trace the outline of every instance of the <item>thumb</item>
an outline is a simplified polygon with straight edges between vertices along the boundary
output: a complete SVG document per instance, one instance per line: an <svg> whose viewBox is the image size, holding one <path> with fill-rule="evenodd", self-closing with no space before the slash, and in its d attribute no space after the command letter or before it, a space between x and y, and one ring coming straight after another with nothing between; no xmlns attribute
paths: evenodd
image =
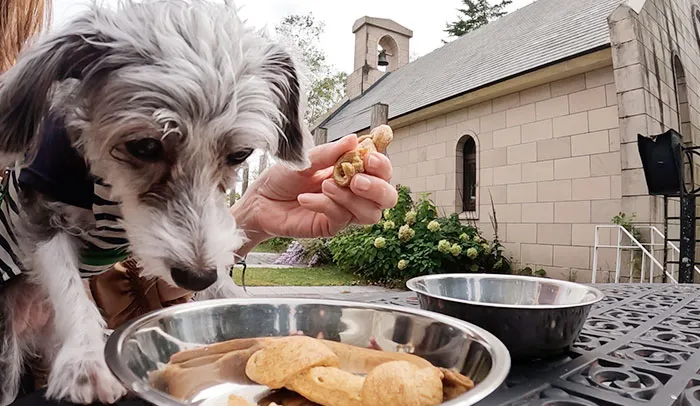
<svg viewBox="0 0 700 406"><path fill-rule="evenodd" d="M311 163L310 167L302 171L303 174L308 174L333 166L340 157L347 152L351 151L357 147L357 138L356 134L350 134L336 141L323 144L315 147L309 151L309 158Z"/></svg>

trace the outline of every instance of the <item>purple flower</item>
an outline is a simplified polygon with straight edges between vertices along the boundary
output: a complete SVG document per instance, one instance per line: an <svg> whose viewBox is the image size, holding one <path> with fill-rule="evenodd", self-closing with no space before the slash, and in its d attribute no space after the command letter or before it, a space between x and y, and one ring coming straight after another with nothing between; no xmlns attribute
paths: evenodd
<svg viewBox="0 0 700 406"><path fill-rule="evenodd" d="M308 266L312 267L318 264L320 258L318 253L315 253L310 260L308 264Z"/></svg>
<svg viewBox="0 0 700 406"><path fill-rule="evenodd" d="M297 241L293 241L289 246L286 251L277 258L274 262L274 264L287 265L292 265L299 264L304 255L304 249L302 245Z"/></svg>

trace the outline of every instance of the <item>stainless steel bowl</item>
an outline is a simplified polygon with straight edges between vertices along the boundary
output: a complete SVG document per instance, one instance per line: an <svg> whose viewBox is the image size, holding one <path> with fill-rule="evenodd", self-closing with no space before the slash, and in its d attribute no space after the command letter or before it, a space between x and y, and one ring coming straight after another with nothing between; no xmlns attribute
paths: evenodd
<svg viewBox="0 0 700 406"><path fill-rule="evenodd" d="M514 362L558 355L568 350L579 335L592 306L604 297L602 292L592 287L571 282L543 278L511 275L471 274L438 274L414 278L407 282L407 287L417 293L421 308L455 317L470 322L491 332L506 345Z"/></svg>
<svg viewBox="0 0 700 406"><path fill-rule="evenodd" d="M183 403L149 385L148 374L164 365L174 353L184 349L239 338L267 336L287 336L301 330L305 335L316 337L322 332L324 338L365 347L373 340L385 351L409 351L428 360L437 366L458 369L477 383L473 389L444 405L462 406L473 405L497 389L505 379L510 369L510 357L504 345L490 333L470 324L447 316L421 310L392 306L367 304L343 301L282 298L255 298L205 301L178 305L151 313L131 322L112 333L106 344L106 360L113 373L135 395L156 405L182 405ZM228 394L234 393L255 402L269 393L264 386L256 385L222 383L200 392L184 404L225 405Z"/></svg>

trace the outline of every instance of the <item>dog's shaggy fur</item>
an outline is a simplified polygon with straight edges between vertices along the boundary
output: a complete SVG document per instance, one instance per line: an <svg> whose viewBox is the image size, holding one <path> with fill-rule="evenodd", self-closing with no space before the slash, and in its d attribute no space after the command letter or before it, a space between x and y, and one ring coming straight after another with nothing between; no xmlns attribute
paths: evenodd
<svg viewBox="0 0 700 406"><path fill-rule="evenodd" d="M74 146L93 174L112 186L112 197L119 205L130 248L147 274L190 289L202 291L208 297L232 296L237 290L225 271L234 261L234 253L245 241L245 231L238 229L224 202L224 192L234 182L236 168L254 149L265 150L297 169L307 167L312 138L303 125L303 76L293 54L284 46L244 26L232 4L209 3L204 0L148 0L136 2L124 1L116 9L93 7L57 33L41 39L26 50L13 68L0 77L0 155L23 159L36 151L49 112L62 120ZM110 373L103 358L104 321L83 288L78 270L80 241L77 237L95 227L94 217L90 211L53 200L51 196L24 190L20 192L21 221L15 225L24 273L0 291L0 405L7 405L16 395L23 359L33 350L52 363L46 395L79 403L112 402L124 394L124 390ZM25 330L20 337L12 317L19 298L33 293L46 296L55 316L47 331Z"/></svg>

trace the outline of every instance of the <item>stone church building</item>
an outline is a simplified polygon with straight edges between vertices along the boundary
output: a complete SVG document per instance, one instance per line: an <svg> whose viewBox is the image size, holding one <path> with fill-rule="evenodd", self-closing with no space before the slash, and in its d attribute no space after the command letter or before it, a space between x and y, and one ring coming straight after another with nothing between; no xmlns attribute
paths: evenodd
<svg viewBox="0 0 700 406"><path fill-rule="evenodd" d="M649 196L637 146L637 135L657 135L672 127L681 133L686 144L700 144L700 0L538 0L409 63L409 48L412 31L389 19L365 17L354 23L355 45L354 71L347 80L347 99L313 126L316 142L331 142L351 133L366 134L373 120L388 120L396 135L387 153L396 169L391 183L409 186L412 192L428 192L444 213L458 212L465 220L475 222L487 236L494 234L489 216L492 198L499 225L499 236L518 265L545 269L550 277L590 282L593 257L594 229L597 224L610 224L611 218L620 212L637 215L637 222L657 224L663 223L663 199ZM599 269L615 268L615 249L600 252ZM609 232L600 234L601 242L612 240Z"/></svg>

